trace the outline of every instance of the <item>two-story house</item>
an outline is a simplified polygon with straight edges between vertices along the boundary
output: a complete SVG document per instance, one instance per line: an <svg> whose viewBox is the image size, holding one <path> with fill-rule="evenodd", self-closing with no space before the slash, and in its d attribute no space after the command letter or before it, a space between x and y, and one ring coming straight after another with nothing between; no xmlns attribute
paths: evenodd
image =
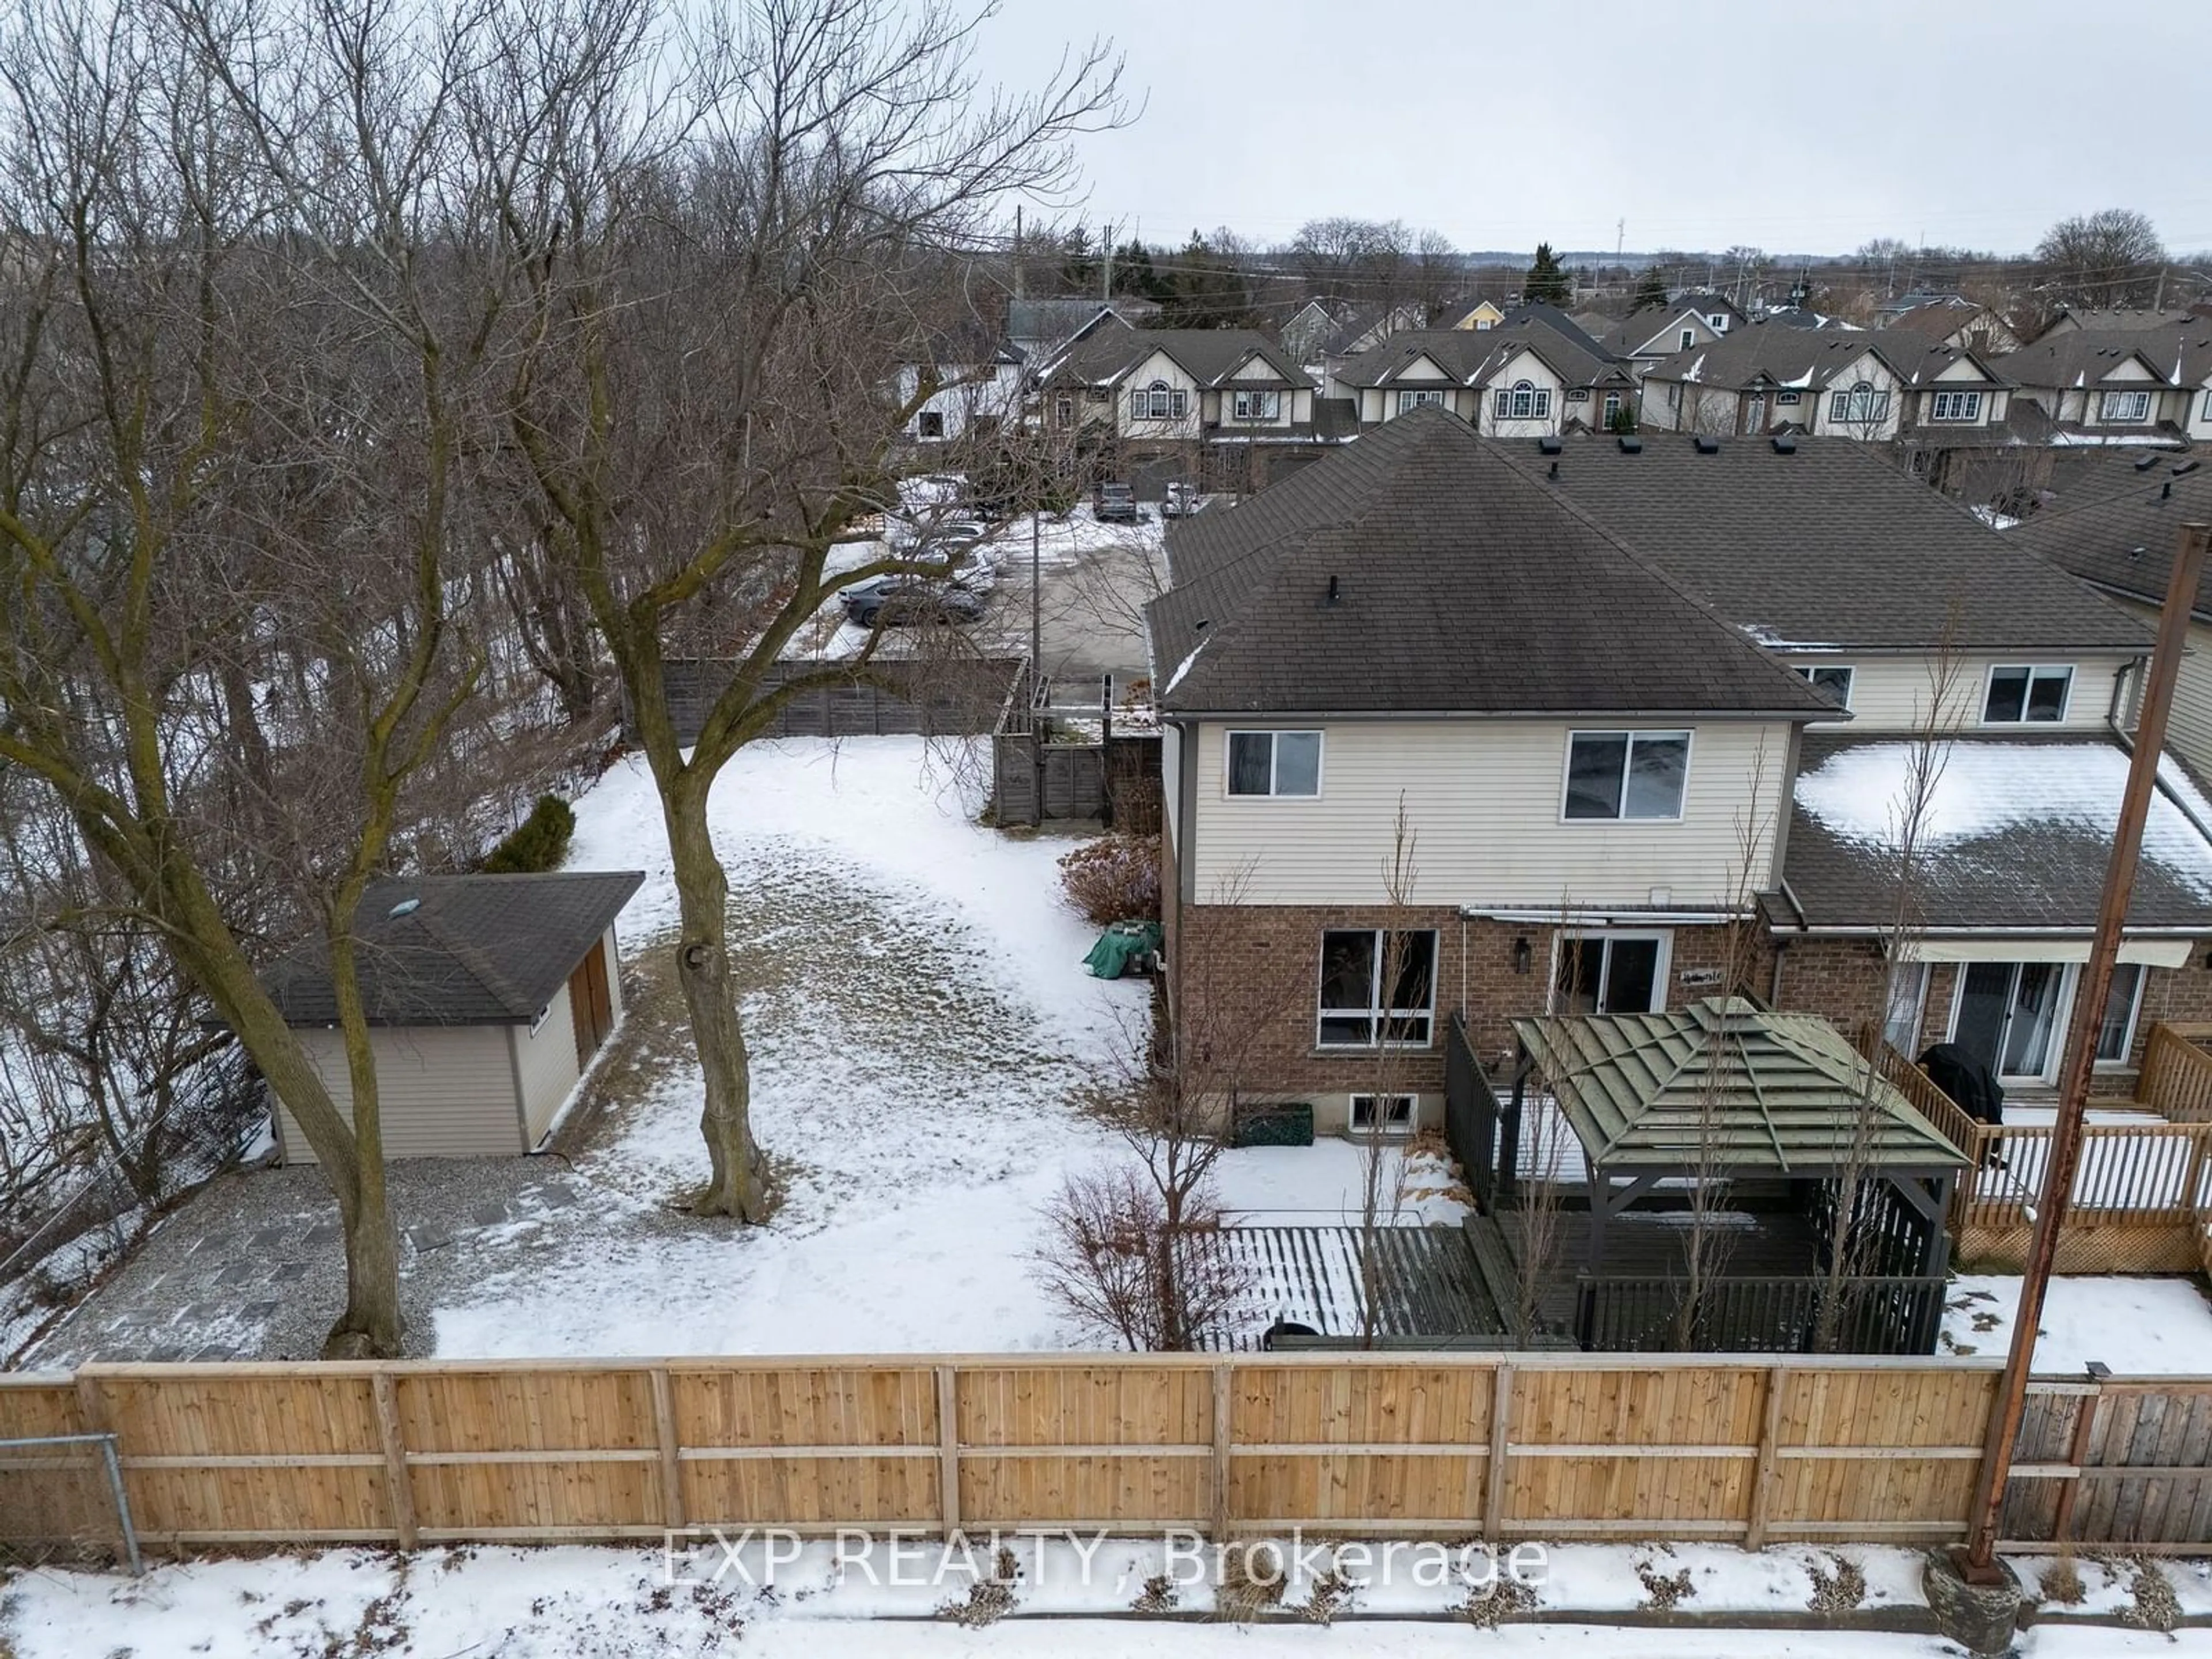
<svg viewBox="0 0 2212 1659"><path fill-rule="evenodd" d="M1725 328L1715 328L1708 314L1690 305L1679 303L1665 308L1649 308L1632 313L1599 337L1599 343L1615 357L1642 365L1714 343L1724 337ZM1727 313L1717 313L1726 323Z"/></svg>
<svg viewBox="0 0 2212 1659"><path fill-rule="evenodd" d="M2057 444L2137 444L2178 447L2196 435L2212 435L2212 408L2204 401L2212 386L2212 323L2197 322L2153 331L2061 329L1996 361L1994 367L2016 386L2020 398L2035 402L2056 428L2049 441Z"/></svg>
<svg viewBox="0 0 2212 1659"><path fill-rule="evenodd" d="M927 350L899 370L896 391L901 407L913 407L903 430L908 440L918 447L956 442L971 435L981 436L1019 417L1026 386L1023 352L1010 343L989 338L979 329L942 333L927 343ZM921 397L925 375L935 389Z"/></svg>
<svg viewBox="0 0 2212 1659"><path fill-rule="evenodd" d="M2068 1023L2125 752L2105 717L2123 714L2149 633L2136 619L1854 444L1674 437L1489 441L1437 409L1395 419L1266 493L1170 532L1171 591L1149 611L1168 795L1164 854L1170 1012L1243 1098L1310 1100L1322 1125L1380 1125L1431 1115L1442 1091L1442 1022L1456 1011L1486 1056L1502 1056L1512 1018L1547 1011L1655 1011L1732 988L1850 1023L1889 1017L1901 1048L1949 1035L1985 1051L2016 1084L2049 1076ZM2129 935L2124 983L2100 1042L2124 1066L2152 1019L2212 1011L2212 976L2189 953L2212 933L2212 842L2172 798L2156 817L2158 876ZM1960 787L1942 799L1920 925L1891 962L1894 851L1883 844L1898 768L1940 686Z"/></svg>
<svg viewBox="0 0 2212 1659"><path fill-rule="evenodd" d="M1177 454L1212 488L1224 471L1228 487L1252 487L1256 447L1304 447L1323 441L1315 424L1315 383L1275 343L1254 330L1102 329L1078 341L1038 372L1037 385L1044 426L1093 453L1109 471L1165 455Z"/></svg>
<svg viewBox="0 0 2212 1659"><path fill-rule="evenodd" d="M1735 330L1723 339L1672 354L1644 368L1638 422L1645 430L1722 435L1790 431L1885 442L1896 437L1903 417L1904 377L1878 336L1869 332L1752 325Z"/></svg>
<svg viewBox="0 0 2212 1659"><path fill-rule="evenodd" d="M1486 331L1431 330L1404 334L1333 369L1327 386L1331 398L1348 401L1363 431L1418 410L1437 406L1491 435L1536 437L1575 428L1609 428L1635 406L1636 388L1631 370L1538 316L1517 314Z"/></svg>
<svg viewBox="0 0 2212 1659"><path fill-rule="evenodd" d="M1838 702L1838 716L1808 726L1790 765L1792 805L1777 884L1762 899L1771 949L1764 994L1778 1006L1826 1013L1845 1025L1884 1015L1901 1051L1949 1037L1982 1053L2013 1091L2034 1092L2053 1083L2072 1022L2076 981L2094 928L2127 760L2126 732L2152 631L2147 622L1853 442L1651 440L1632 455L1597 443L1569 446L1560 459L1559 492ZM2100 1064L2124 1071L2157 1018L2198 1019L2212 1008L2203 944L2212 933L2212 813L2177 772L2156 804L2112 1005L2098 1012ZM1896 963L1882 955L1897 921L1896 834L1915 742L1940 737L1942 765L1922 833L1911 939ZM1517 460L1533 472L1550 462L1524 453Z"/></svg>
<svg viewBox="0 0 2212 1659"><path fill-rule="evenodd" d="M1494 301L1486 298L1447 304L1431 322L1431 326L1485 332L1505 320L1506 312Z"/></svg>
<svg viewBox="0 0 2212 1659"><path fill-rule="evenodd" d="M2007 321L1990 307L1956 295L1937 297L1903 311L1884 316L1880 327L1890 334L1912 334L1972 352L1984 359L2017 349L2021 342Z"/></svg>

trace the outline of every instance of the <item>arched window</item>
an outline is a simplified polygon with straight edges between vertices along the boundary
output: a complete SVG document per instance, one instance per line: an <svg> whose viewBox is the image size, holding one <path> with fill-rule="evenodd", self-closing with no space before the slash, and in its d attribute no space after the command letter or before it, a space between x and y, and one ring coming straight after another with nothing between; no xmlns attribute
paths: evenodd
<svg viewBox="0 0 2212 1659"><path fill-rule="evenodd" d="M1551 395L1549 388L1539 388L1529 380L1521 379L1510 388L1500 388L1494 396L1494 409L1498 417L1503 419L1538 419L1548 417Z"/></svg>
<svg viewBox="0 0 2212 1659"><path fill-rule="evenodd" d="M1878 391L1869 381L1862 380L1854 384L1849 390L1838 390L1832 396L1831 416L1839 422L1856 424L1878 423L1886 418L1888 393Z"/></svg>
<svg viewBox="0 0 2212 1659"><path fill-rule="evenodd" d="M1180 419L1187 410L1187 394L1157 379L1146 387L1133 389L1130 394L1131 415L1133 419Z"/></svg>

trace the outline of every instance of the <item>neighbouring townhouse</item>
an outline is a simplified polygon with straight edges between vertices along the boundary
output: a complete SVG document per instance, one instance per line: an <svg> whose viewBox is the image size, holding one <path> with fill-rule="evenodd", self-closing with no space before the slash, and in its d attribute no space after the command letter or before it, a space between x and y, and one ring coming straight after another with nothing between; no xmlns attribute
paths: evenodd
<svg viewBox="0 0 2212 1659"><path fill-rule="evenodd" d="M1485 332L1505 320L1506 311L1488 298L1448 304L1432 321L1431 326Z"/></svg>
<svg viewBox="0 0 2212 1659"><path fill-rule="evenodd" d="M920 359L900 368L896 392L902 406L913 403L921 390L924 374L933 374L937 388L918 404L906 423L905 436L918 447L953 442L972 435L979 437L1019 417L1025 394L1024 355L1012 344L987 338L980 329L945 334L932 340Z"/></svg>
<svg viewBox="0 0 2212 1659"><path fill-rule="evenodd" d="M2004 319L1989 307L1956 295L1936 298L1882 319L1881 329L1893 334L1916 334L1985 358L2017 349L2021 341Z"/></svg>
<svg viewBox="0 0 2212 1659"><path fill-rule="evenodd" d="M2081 500L2061 500L2004 532L2008 542L2042 556L2106 593L2150 625L2166 593L2180 528L2184 524L2212 522L2212 469L2196 458L2148 453L2122 469L2128 480L2115 491ZM2212 574L2208 574L2196 597L2190 630L2190 652L2182 663L2171 711L2167 749L2184 761L2199 779L2212 780Z"/></svg>
<svg viewBox="0 0 2212 1659"><path fill-rule="evenodd" d="M2096 1018L2100 1063L2124 1070L2153 1021L2212 1013L2212 851L2192 789L2177 774L2160 797L2112 1005L2087 1015L2073 1006L2126 763L2124 726L2150 632L2137 617L1852 442L1671 435L1492 441L1435 408L1389 422L1267 492L1170 532L1170 590L1148 612L1164 738L1164 885L1171 1016L1235 1102L1310 1101L1322 1127L1377 1128L1434 1120L1443 1091L1443 1022L1457 1012L1486 1062L1509 1058L1512 1019L1542 1012L1653 1012L1731 989L1869 1030L1876 1022L1908 1053L1947 1036L1984 1055L2016 1090L2046 1087L2073 1020ZM1899 934L1891 805L1920 742L1947 755L1914 929Z"/></svg>
<svg viewBox="0 0 2212 1659"><path fill-rule="evenodd" d="M1031 366L1048 362L1101 326L1113 323L1133 328L1149 325L1160 310L1157 302L1118 295L1110 301L1096 297L1031 299L1017 297L1007 301L1005 339Z"/></svg>
<svg viewBox="0 0 2212 1659"><path fill-rule="evenodd" d="M2179 325L2212 320L2212 302L2198 302L2191 306L2169 308L2116 308L2106 309L2062 307L2038 339L2070 331L2109 332L2155 332Z"/></svg>
<svg viewBox="0 0 2212 1659"><path fill-rule="evenodd" d="M1904 377L1876 333L1753 325L1739 329L1723 339L1673 354L1644 368L1638 422L1645 429L1712 434L1758 434L1782 431L1850 437L1863 441L1887 441L1897 436L1903 416Z"/></svg>
<svg viewBox="0 0 2212 1659"><path fill-rule="evenodd" d="M1616 358L1644 365L1721 339L1725 331L1715 328L1706 315L1691 305L1677 304L1667 308L1649 308L1629 316L1597 337L1599 344Z"/></svg>
<svg viewBox="0 0 2212 1659"><path fill-rule="evenodd" d="M1282 325L1276 332L1285 351L1292 361L1303 366L1319 362L1323 345L1334 335L1348 313L1348 307L1316 298L1305 301Z"/></svg>
<svg viewBox="0 0 2212 1659"><path fill-rule="evenodd" d="M2055 445L2145 444L2174 447L2212 439L2212 319L2192 318L2149 330L2057 329L2021 349L1996 359L1993 366L2016 386L2021 398L2036 404L2054 426L2047 441Z"/></svg>
<svg viewBox="0 0 2212 1659"><path fill-rule="evenodd" d="M1431 330L1404 334L1334 369L1326 387L1330 398L1346 402L1363 432L1418 410L1437 406L1491 435L1536 437L1580 428L1610 429L1634 413L1637 387L1630 368L1605 356L1580 330L1523 312L1486 331Z"/></svg>
<svg viewBox="0 0 2212 1659"><path fill-rule="evenodd" d="M1038 371L1037 391L1046 430L1070 437L1104 475L1113 476L1143 462L1170 459L1206 489L1252 489L1266 482L1273 452L1308 449L1332 435L1316 426L1315 384L1274 343L1249 330L1135 330L1115 325L1091 331Z"/></svg>

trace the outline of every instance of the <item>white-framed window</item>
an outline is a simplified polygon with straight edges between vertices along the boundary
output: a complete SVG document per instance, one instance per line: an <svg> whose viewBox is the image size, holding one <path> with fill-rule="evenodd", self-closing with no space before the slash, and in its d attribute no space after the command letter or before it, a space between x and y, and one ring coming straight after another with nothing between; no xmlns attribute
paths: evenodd
<svg viewBox="0 0 2212 1659"><path fill-rule="evenodd" d="M1859 381L1848 389L1838 389L1831 395L1831 416L1837 422L1855 424L1875 424L1887 418L1888 393L1875 387L1869 381Z"/></svg>
<svg viewBox="0 0 2212 1659"><path fill-rule="evenodd" d="M1102 386L1091 386L1085 388L1085 398L1086 403L1093 404L1104 404L1111 401L1110 388Z"/></svg>
<svg viewBox="0 0 2212 1659"><path fill-rule="evenodd" d="M1725 333L1729 326L1729 317L1725 312L1716 312L1708 315L1706 320L1716 332Z"/></svg>
<svg viewBox="0 0 2212 1659"><path fill-rule="evenodd" d="M1065 428L1074 424L1074 404L1073 398L1065 395L1056 396L1054 404L1054 420L1056 426Z"/></svg>
<svg viewBox="0 0 2212 1659"><path fill-rule="evenodd" d="M1671 933L1666 931L1633 932L1610 931L1559 933L1555 943L1552 1011L1561 1015L1648 1012L1663 1011L1671 956Z"/></svg>
<svg viewBox="0 0 2212 1659"><path fill-rule="evenodd" d="M1586 403L1589 399L1589 395L1588 388L1571 388L1565 392L1565 401L1569 404Z"/></svg>
<svg viewBox="0 0 2212 1659"><path fill-rule="evenodd" d="M1156 380L1146 387L1133 389L1129 395L1132 419L1146 420L1182 419L1188 410L1188 394L1184 390L1170 386L1164 380Z"/></svg>
<svg viewBox="0 0 2212 1659"><path fill-rule="evenodd" d="M1379 1094L1370 1093L1350 1095L1350 1127L1356 1132L1379 1135L1411 1134L1418 1107L1418 1097L1407 1093Z"/></svg>
<svg viewBox="0 0 2212 1659"><path fill-rule="evenodd" d="M1232 731L1226 735L1226 793L1232 796L1311 799L1321 793L1322 733L1317 731Z"/></svg>
<svg viewBox="0 0 2212 1659"><path fill-rule="evenodd" d="M1423 406L1442 406L1445 401L1445 392L1441 389L1428 388L1425 389L1401 389L1397 394L1397 413L1403 414Z"/></svg>
<svg viewBox="0 0 2212 1659"><path fill-rule="evenodd" d="M1945 391L1933 394L1930 418L1936 422L1972 422L1980 419L1982 394L1979 391Z"/></svg>
<svg viewBox="0 0 2212 1659"><path fill-rule="evenodd" d="M1691 742L1688 731L1579 731L1571 732L1561 817L1569 821L1670 821L1681 817Z"/></svg>
<svg viewBox="0 0 2212 1659"><path fill-rule="evenodd" d="M1680 332L1678 349L1687 350L1692 348L1696 343L1696 331L1690 327L1685 327Z"/></svg>
<svg viewBox="0 0 2212 1659"><path fill-rule="evenodd" d="M1777 392L1775 400L1778 406L1796 406L1801 403L1802 393L1796 391L1785 390Z"/></svg>
<svg viewBox="0 0 2212 1659"><path fill-rule="evenodd" d="M2099 418L2105 422L2135 423L2147 422L2150 416L2151 396L2148 391L2106 391L2101 397Z"/></svg>
<svg viewBox="0 0 2212 1659"><path fill-rule="evenodd" d="M1609 429L1617 423L1623 406L1621 394L1617 392L1607 392L1604 397L1602 405L1602 422Z"/></svg>
<svg viewBox="0 0 2212 1659"><path fill-rule="evenodd" d="M1983 720L1986 724L2063 723L2070 697L2071 665L1994 665L1989 672Z"/></svg>
<svg viewBox="0 0 2212 1659"><path fill-rule="evenodd" d="M1273 390L1246 390L1235 392L1232 397L1232 417L1238 421L1275 421L1279 416L1280 393Z"/></svg>
<svg viewBox="0 0 2212 1659"><path fill-rule="evenodd" d="M1318 982L1316 1042L1323 1048L1427 1047L1433 1033L1437 934L1431 930L1329 929L1322 932Z"/></svg>
<svg viewBox="0 0 2212 1659"><path fill-rule="evenodd" d="M547 1021L553 1006L550 1003L538 1010L528 1027L528 1035L534 1037Z"/></svg>
<svg viewBox="0 0 2212 1659"><path fill-rule="evenodd" d="M1842 709L1850 709L1855 672L1851 666L1832 665L1795 665L1795 671Z"/></svg>
<svg viewBox="0 0 2212 1659"><path fill-rule="evenodd" d="M1538 388L1531 380L1522 379L1509 388L1499 388L1495 394L1494 407L1497 416L1502 419L1538 419L1549 417L1551 395L1549 388Z"/></svg>
<svg viewBox="0 0 2212 1659"><path fill-rule="evenodd" d="M2212 422L2212 390L2208 390L2204 396L2202 419L2207 422Z"/></svg>
<svg viewBox="0 0 2212 1659"><path fill-rule="evenodd" d="M1885 998L1884 1036L1890 1046L1909 1060L1917 1059L1929 975L1929 964L1923 962L1898 962L1891 964Z"/></svg>
<svg viewBox="0 0 2212 1659"><path fill-rule="evenodd" d="M2115 965L2110 989L2097 1029L2094 1062L2100 1065L2124 1065L2132 1050L2133 1039L2139 1016L2146 973L2143 964L2124 963Z"/></svg>
<svg viewBox="0 0 2212 1659"><path fill-rule="evenodd" d="M942 440L945 434L945 416L943 411L924 410L917 415L917 437L922 441Z"/></svg>

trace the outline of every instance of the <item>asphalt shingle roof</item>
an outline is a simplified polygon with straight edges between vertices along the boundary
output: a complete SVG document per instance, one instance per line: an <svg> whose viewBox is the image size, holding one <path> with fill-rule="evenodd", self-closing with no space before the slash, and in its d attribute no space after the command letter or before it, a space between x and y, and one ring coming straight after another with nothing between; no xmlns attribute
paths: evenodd
<svg viewBox="0 0 2212 1659"><path fill-rule="evenodd" d="M364 1002L371 1024L451 1025L529 1023L544 1009L644 880L642 872L561 872L540 874L434 876L370 883L357 913L358 962ZM268 969L263 980L289 1024L305 1026L335 1024L337 1015L325 945L319 938L297 945ZM393 911L410 898L418 902L399 915Z"/></svg>
<svg viewBox="0 0 2212 1659"><path fill-rule="evenodd" d="M2112 386L2124 390L2148 385L2140 379L2112 382L2108 377L2131 359L2138 359L2165 384L2195 386L2212 370L2212 321L2200 319L2192 325L2176 325L2165 331L2148 332L2071 330L2047 335L2039 341L1995 360L1992 366L2019 386L2041 390Z"/></svg>
<svg viewBox="0 0 2212 1659"><path fill-rule="evenodd" d="M1339 383L1358 387L1392 385L1406 368L1425 355L1463 386L1482 386L1523 351L1534 352L1569 386L1588 386L1613 382L1633 384L1629 370L1608 356L1583 349L1575 341L1534 317L1519 316L1487 331L1429 330L1403 332L1348 361L1334 373Z"/></svg>
<svg viewBox="0 0 2212 1659"><path fill-rule="evenodd" d="M1708 454L1687 434L1646 434L1640 453L1626 453L1609 438L1569 439L1558 461L1557 492L1752 636L1769 643L1821 647L1923 650L1935 643L1955 613L1954 644L1966 650L2147 650L2151 632L2116 604L1979 521L1962 507L1900 471L1853 440L1799 438L1786 455L1762 440L1725 438ZM1544 480L1553 461L1531 441L1502 446L1532 478Z"/></svg>
<svg viewBox="0 0 2212 1659"><path fill-rule="evenodd" d="M2158 455L2150 467L2115 469L2112 476L2126 479L2111 498L2053 504L2005 533L2008 540L2032 550L2085 580L2154 604L2164 602L2181 524L2212 522L2212 468L2196 461ZM2212 570L2200 580L2193 609L2212 617Z"/></svg>
<svg viewBox="0 0 2212 1659"><path fill-rule="evenodd" d="M1720 338L1658 359L1646 371L1646 378L1734 389L1764 382L1781 387L1823 388L1857 363L1869 350L1895 368L1896 362L1875 331L1796 328L1754 324L1735 327ZM1924 343L1912 336L1915 350Z"/></svg>
<svg viewBox="0 0 2212 1659"><path fill-rule="evenodd" d="M1302 389L1313 387L1313 380L1287 358L1279 347L1255 331L1228 329L1139 329L1128 331L1106 331L1079 343L1045 371L1047 380L1090 385L1110 384L1134 370L1155 351L1165 353L1203 386L1231 385L1229 377L1250 357L1257 356L1274 371L1273 379L1245 378L1233 384Z"/></svg>
<svg viewBox="0 0 2212 1659"><path fill-rule="evenodd" d="M1650 715L1734 712L1803 718L1832 710L1804 681L1744 640L1672 581L1507 461L1498 447L1442 410L1421 410L1391 422L1237 506L1178 522L1167 538L1174 586L1147 610L1161 706L1169 712L1517 712Z"/></svg>
<svg viewBox="0 0 2212 1659"><path fill-rule="evenodd" d="M1948 742L1924 835L1917 904L1928 930L2085 930L2094 926L2128 763L2118 743L2081 734L1999 736L1983 732ZM1804 738L1784 860L1787 886L1811 927L1882 927L1895 915L1895 810L1909 739L1808 733ZM2192 787L2175 776L2154 801L2128 921L2136 928L2201 929L2212 926L2212 843L2177 803Z"/></svg>

